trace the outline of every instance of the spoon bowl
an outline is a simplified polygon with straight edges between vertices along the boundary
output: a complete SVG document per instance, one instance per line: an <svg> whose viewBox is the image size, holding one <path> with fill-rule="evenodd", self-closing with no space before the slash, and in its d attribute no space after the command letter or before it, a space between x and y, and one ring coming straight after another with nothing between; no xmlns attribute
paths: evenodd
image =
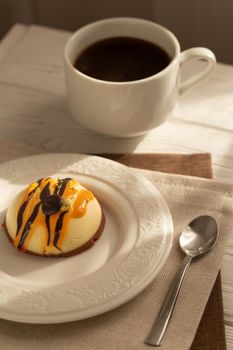
<svg viewBox="0 0 233 350"><path fill-rule="evenodd" d="M216 220L212 216L204 215L196 218L192 221L189 224L184 230L181 235L179 239L180 246L183 251L188 255L192 257L195 257L204 253L208 251L213 248L217 241L218 235L218 226Z"/></svg>

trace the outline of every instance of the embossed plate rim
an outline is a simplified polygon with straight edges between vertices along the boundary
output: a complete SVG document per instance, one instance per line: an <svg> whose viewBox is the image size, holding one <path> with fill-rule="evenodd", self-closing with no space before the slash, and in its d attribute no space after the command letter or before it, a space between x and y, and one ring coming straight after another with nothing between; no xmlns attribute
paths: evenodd
<svg viewBox="0 0 233 350"><path fill-rule="evenodd" d="M131 169L114 161L96 156L66 153L46 154L27 157L7 162L0 165L0 186L10 182L14 179L21 178L27 168L27 174L35 174L45 168L48 173L65 172L70 173L95 174L96 177L117 187L127 195L138 216L140 232L135 246L129 256L116 269L112 269L103 279L94 278L83 286L78 288L74 281L57 288L51 287L42 290L26 289L13 290L12 286L4 285L0 282L0 317L20 322L35 323L55 323L73 321L94 316L110 310L130 300L148 286L157 275L169 256L173 239L173 225L169 208L160 193L152 183L142 175L138 175ZM5 297L7 308L2 307L2 301ZM132 191L136 187L138 191Z"/></svg>

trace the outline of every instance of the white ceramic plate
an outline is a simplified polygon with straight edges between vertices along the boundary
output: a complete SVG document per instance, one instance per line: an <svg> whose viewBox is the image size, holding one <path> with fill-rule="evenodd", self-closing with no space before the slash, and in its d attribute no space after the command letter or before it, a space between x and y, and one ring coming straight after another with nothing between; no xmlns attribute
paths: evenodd
<svg viewBox="0 0 233 350"><path fill-rule="evenodd" d="M63 322L81 319L97 315L112 309L131 299L146 287L156 276L167 259L171 248L173 237L173 229L172 220L167 205L158 191L147 179L137 174L128 168L118 163L100 157L72 154L49 154L23 158L0 165L0 199L1 223L3 223L6 208L17 193L29 183L45 176L72 177L76 178L94 192L102 204L106 219L106 224L103 234L92 248L76 256L63 258L44 258L20 253L11 245L2 228L0 234L0 317L15 321L33 323L52 323Z"/></svg>

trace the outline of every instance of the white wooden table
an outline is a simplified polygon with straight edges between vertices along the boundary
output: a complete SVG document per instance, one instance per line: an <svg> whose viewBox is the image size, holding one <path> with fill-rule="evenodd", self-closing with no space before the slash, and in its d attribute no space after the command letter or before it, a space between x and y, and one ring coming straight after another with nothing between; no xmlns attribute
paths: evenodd
<svg viewBox="0 0 233 350"><path fill-rule="evenodd" d="M140 152L185 153L208 152L212 154L214 174L215 178L231 182L233 181L233 66L218 64L214 75L209 79L182 96L180 106L171 120L142 138L117 140L95 134L78 125L71 117L67 108L66 101L63 68L63 47L71 33L35 26L16 25L0 44L0 136L27 145L52 152L77 152L81 153L118 152ZM223 293L226 331L228 349L233 349L233 236L227 248L222 268ZM200 68L192 65L186 68L188 73L193 69Z"/></svg>

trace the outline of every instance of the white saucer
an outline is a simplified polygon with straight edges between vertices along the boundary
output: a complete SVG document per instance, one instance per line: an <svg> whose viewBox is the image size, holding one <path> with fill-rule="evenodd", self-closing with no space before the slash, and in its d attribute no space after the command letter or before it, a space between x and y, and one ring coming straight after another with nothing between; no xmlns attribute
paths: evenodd
<svg viewBox="0 0 233 350"><path fill-rule="evenodd" d="M116 162L99 157L74 154L48 154L18 159L0 165L1 223L3 223L6 208L17 193L29 183L45 176L64 177L75 177L85 186L93 191L101 203L106 217L106 224L103 234L92 248L76 256L63 258L44 258L20 253L11 245L2 228L0 238L0 317L6 319L22 322L35 323L56 323L77 320L97 315L112 309L128 301L144 289L156 276L167 259L171 248L173 237L173 228L171 216L168 207L157 189L145 178L136 174L130 169Z"/></svg>

